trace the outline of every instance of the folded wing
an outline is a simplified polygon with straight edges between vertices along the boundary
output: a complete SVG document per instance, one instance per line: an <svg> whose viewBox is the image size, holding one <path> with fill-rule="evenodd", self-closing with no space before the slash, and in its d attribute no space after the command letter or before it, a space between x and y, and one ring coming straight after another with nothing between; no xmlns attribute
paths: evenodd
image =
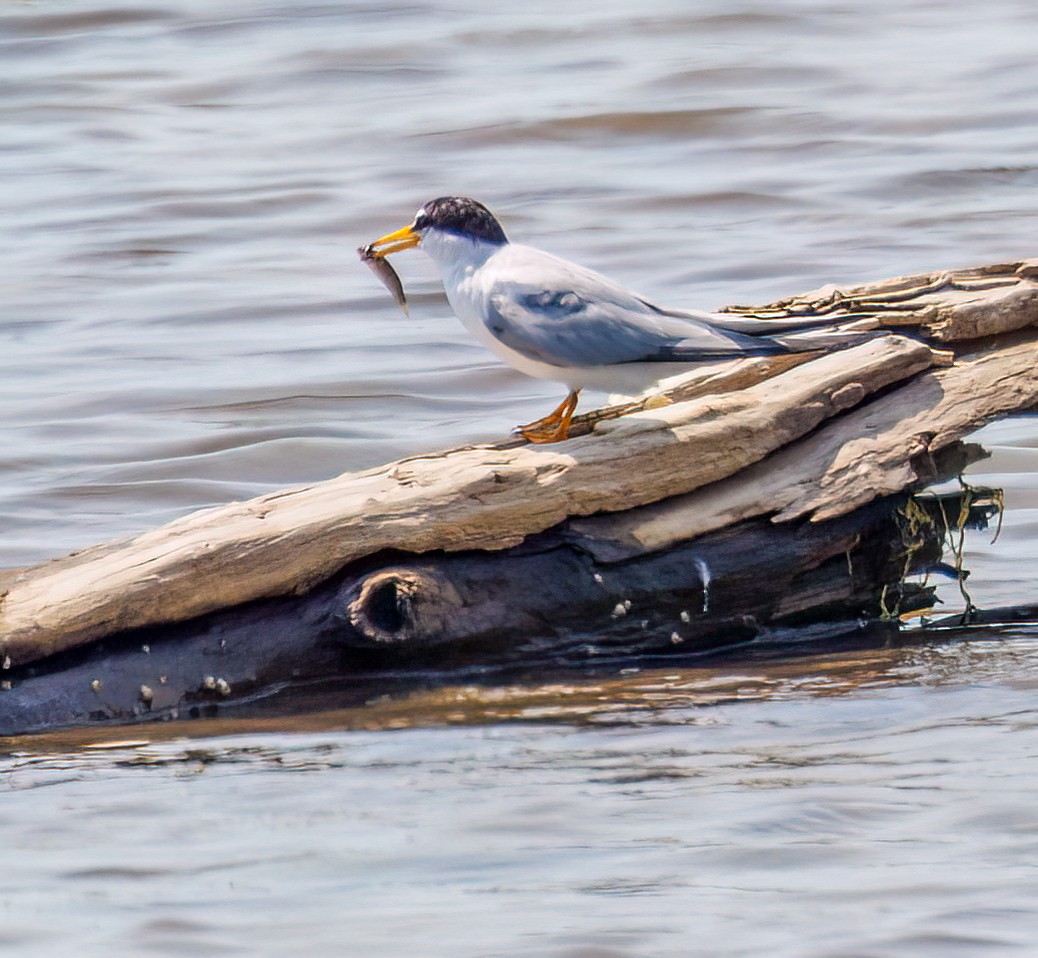
<svg viewBox="0 0 1038 958"><path fill-rule="evenodd" d="M543 289L514 285L499 289L489 298L487 329L506 346L532 360L560 367L592 367L640 362L712 362L820 348L817 344L800 346L781 342L765 335L751 336L717 327L704 320L664 313L646 305L644 311L607 299L586 297L573 289Z"/></svg>

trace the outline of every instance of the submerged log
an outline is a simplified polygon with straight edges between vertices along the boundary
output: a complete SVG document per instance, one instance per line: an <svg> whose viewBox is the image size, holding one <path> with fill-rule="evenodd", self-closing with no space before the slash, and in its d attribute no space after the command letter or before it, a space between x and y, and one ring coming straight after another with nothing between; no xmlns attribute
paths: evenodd
<svg viewBox="0 0 1038 958"><path fill-rule="evenodd" d="M663 618L706 604L698 561L707 562L715 604L675 646L698 648L742 634L737 623L751 621L750 632L783 621L783 616L876 615L895 580L877 573L866 558L890 537L891 503L977 453L958 441L987 420L1038 406L1038 302L1035 261L820 291L766 307L730 309L763 317L818 314L896 332L833 355L756 360L692 373L645 400L579 417L571 441L547 448L510 441L417 456L383 467L192 514L154 531L0 578L0 651L13 688L0 695L0 727L11 729L75 700L74 689L90 688L97 719L162 713L155 704L165 694L167 711L193 694L220 701L290 678L352 672L374 654L406 657L434 647L436 661L490 658L496 641L513 653L594 645L595 634L632 654L659 646L655 613L627 618L622 576L612 583L613 566L646 585L641 593ZM858 549L857 569L873 569L848 606L834 603L832 588L848 588L847 557ZM173 656L155 676L141 679L139 665L119 671L144 646ZM237 662L227 677L203 666L215 656ZM830 585L804 583L832 561ZM83 720L83 708L69 706L65 720ZM885 497L881 520L868 504ZM758 553L771 565L753 566Z"/></svg>

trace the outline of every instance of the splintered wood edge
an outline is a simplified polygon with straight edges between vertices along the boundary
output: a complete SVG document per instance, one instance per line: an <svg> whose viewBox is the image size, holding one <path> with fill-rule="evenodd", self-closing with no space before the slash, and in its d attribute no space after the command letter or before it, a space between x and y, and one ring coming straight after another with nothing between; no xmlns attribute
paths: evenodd
<svg viewBox="0 0 1038 958"><path fill-rule="evenodd" d="M1001 289L986 296L939 308L937 320L927 326L928 333L941 343L954 343L986 337L1000 335L1033 326L1038 326L1038 282L1028 279L1008 288Z"/></svg>
<svg viewBox="0 0 1038 958"><path fill-rule="evenodd" d="M835 323L872 317L881 328L895 330L914 326L922 336L944 344L962 344L972 340L1038 325L1038 258L977 268L953 270L899 277L873 283L844 287L829 285L810 292L761 306L728 306L721 310L766 320L830 315ZM934 299L944 292L949 294L944 303Z"/></svg>

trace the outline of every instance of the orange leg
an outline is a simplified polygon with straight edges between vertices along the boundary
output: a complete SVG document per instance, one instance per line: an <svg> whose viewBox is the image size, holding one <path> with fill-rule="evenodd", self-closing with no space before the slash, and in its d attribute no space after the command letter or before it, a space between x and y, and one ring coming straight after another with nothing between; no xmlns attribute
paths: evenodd
<svg viewBox="0 0 1038 958"><path fill-rule="evenodd" d="M518 427L518 432L531 443L551 443L566 440L572 419L578 403L580 390L572 390L558 407L549 415L524 426Z"/></svg>

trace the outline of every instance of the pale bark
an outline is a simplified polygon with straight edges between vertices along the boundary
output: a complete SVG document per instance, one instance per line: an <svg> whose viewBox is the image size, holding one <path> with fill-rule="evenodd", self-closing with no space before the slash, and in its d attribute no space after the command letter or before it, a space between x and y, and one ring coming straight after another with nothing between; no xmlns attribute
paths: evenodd
<svg viewBox="0 0 1038 958"><path fill-rule="evenodd" d="M816 521L842 515L878 497L917 486L932 477L928 459L987 422L1013 412L1038 407L1038 337L1030 336L1000 349L964 354L953 367L931 370L887 394L851 412L733 476L675 499L604 517L577 520L571 525L597 542L601 555L659 550L749 518L771 514L776 522L805 518Z"/></svg>

